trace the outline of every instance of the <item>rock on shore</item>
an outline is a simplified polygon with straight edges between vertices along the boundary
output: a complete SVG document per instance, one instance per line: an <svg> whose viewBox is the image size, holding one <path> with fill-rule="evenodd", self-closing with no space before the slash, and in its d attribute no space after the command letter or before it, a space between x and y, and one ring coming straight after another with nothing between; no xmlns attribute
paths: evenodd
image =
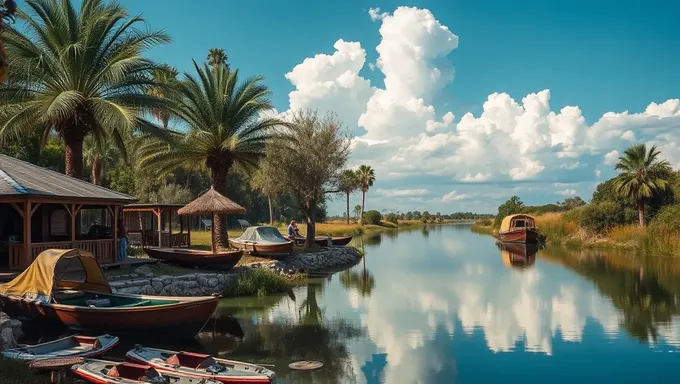
<svg viewBox="0 0 680 384"><path fill-rule="evenodd" d="M0 351L17 347L17 340L23 335L22 330L22 325L21 321L11 318L3 312L0 312Z"/></svg>
<svg viewBox="0 0 680 384"><path fill-rule="evenodd" d="M300 273L310 273L332 271L338 270L357 263L361 258L359 251L352 247L333 247L324 251L313 253L305 253L292 255L282 262L274 260L265 262L248 264L225 273L195 273L178 276L165 276L153 277L150 269L134 274L138 277L131 279L114 281L110 283L113 291L119 293L170 296L200 296L223 292L226 286L237 277L239 273L249 268L268 268L279 274L290 276Z"/></svg>

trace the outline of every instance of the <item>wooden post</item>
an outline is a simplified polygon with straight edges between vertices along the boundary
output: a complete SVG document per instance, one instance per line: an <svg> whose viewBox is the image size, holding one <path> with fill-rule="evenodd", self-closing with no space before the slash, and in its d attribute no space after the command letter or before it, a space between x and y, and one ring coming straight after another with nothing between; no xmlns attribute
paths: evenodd
<svg viewBox="0 0 680 384"><path fill-rule="evenodd" d="M77 215L76 206L75 204L71 204L70 213L71 211L71 224L70 241L72 242L71 247L75 247L76 235L76 219Z"/></svg>
<svg viewBox="0 0 680 384"><path fill-rule="evenodd" d="M158 246L162 248L162 211L159 209L154 211L157 217L158 235Z"/></svg>
<svg viewBox="0 0 680 384"><path fill-rule="evenodd" d="M114 208L113 219L112 217L113 222L112 226L113 232L113 242L114 240L113 249L113 256L111 261L109 262L114 263L116 263L118 258L118 226L119 206L115 204Z"/></svg>
<svg viewBox="0 0 680 384"><path fill-rule="evenodd" d="M145 228L145 224L146 220L142 220L142 212L138 212L138 216L140 225L140 227L142 234L141 243L143 248L145 245L145 235L146 233ZM146 219L146 217L143 218Z"/></svg>
<svg viewBox="0 0 680 384"><path fill-rule="evenodd" d="M168 239L169 244L167 244L171 247L173 247L172 234L172 210L168 210L168 220L169 234Z"/></svg>
<svg viewBox="0 0 680 384"><path fill-rule="evenodd" d="M212 214L211 218L212 222L211 229L211 247L212 253L215 253L216 249L215 238L215 228L214 230L215 225L213 224L215 224L214 217L215 219L215 214Z"/></svg>
<svg viewBox="0 0 680 384"><path fill-rule="evenodd" d="M31 237L31 214L32 210L31 203L28 199L25 204L24 217L23 239L24 247L24 258L22 268L27 268L32 262Z"/></svg>
<svg viewBox="0 0 680 384"><path fill-rule="evenodd" d="M186 219L188 223L187 228L187 247L190 247L191 245L191 217L187 215Z"/></svg>

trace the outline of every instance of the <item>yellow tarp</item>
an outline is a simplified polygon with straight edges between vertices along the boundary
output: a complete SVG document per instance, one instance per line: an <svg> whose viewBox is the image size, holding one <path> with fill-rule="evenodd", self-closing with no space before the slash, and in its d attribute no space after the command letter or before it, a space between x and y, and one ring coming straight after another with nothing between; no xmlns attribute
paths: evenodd
<svg viewBox="0 0 680 384"><path fill-rule="evenodd" d="M527 227L533 227L534 220L531 216L523 214L516 214L514 215L510 215L505 217L502 221L499 231L501 232L505 232L510 230L513 219L518 218L524 218L528 220L526 221L530 221L531 225Z"/></svg>
<svg viewBox="0 0 680 384"><path fill-rule="evenodd" d="M10 282L0 285L0 294L25 298L31 300L48 301L51 297L54 288L90 291L110 293L111 289L103 273L100 265L90 252L77 249L64 250L60 249L50 249L41 253L26 270Z"/></svg>

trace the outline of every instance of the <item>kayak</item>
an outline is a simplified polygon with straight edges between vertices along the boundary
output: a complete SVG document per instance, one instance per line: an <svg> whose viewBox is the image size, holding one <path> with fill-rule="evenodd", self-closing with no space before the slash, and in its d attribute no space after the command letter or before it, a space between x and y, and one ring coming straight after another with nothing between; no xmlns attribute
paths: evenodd
<svg viewBox="0 0 680 384"><path fill-rule="evenodd" d="M79 357L86 358L100 356L106 353L117 345L119 338L111 335L104 335L96 337L74 335L53 341L29 346L24 346L7 350L2 352L2 356L6 358L28 361L56 358Z"/></svg>
<svg viewBox="0 0 680 384"><path fill-rule="evenodd" d="M222 383L254 384L258 383L271 383L275 376L274 372L264 367L248 363L230 360L215 358L209 355L186 352L179 352L138 346L128 352L126 357L136 363L148 365L160 371L216 380Z"/></svg>
<svg viewBox="0 0 680 384"><path fill-rule="evenodd" d="M174 384L220 384L220 382L210 379L194 377L178 374L161 373L150 366L137 364L126 362L120 363L102 360L87 359L83 363L72 366L72 371L81 378L89 382L97 384L163 384L171 383Z"/></svg>

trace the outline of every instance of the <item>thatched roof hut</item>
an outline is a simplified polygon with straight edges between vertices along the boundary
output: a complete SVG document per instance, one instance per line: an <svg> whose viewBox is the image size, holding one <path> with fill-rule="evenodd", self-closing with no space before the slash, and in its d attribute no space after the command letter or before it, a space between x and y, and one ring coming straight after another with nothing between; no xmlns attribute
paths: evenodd
<svg viewBox="0 0 680 384"><path fill-rule="evenodd" d="M218 192L212 187L208 191L178 210L178 214L183 215L211 215L216 214L220 215L235 214L246 214L246 209Z"/></svg>

